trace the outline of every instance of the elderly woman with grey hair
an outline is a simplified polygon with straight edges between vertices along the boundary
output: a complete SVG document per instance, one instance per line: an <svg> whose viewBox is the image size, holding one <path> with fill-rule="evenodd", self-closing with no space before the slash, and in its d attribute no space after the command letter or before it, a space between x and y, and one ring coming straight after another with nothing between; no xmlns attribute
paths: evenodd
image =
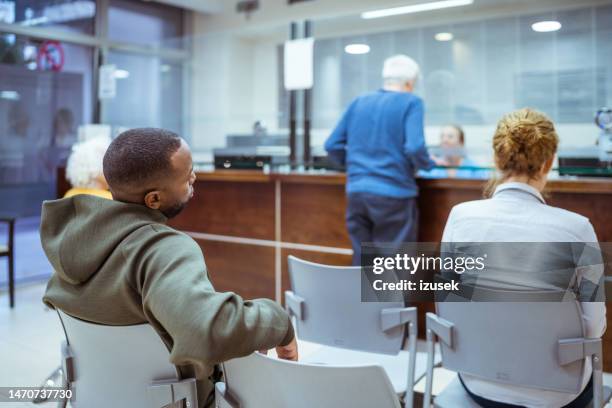
<svg viewBox="0 0 612 408"><path fill-rule="evenodd" d="M69 197L80 194L96 195L105 198L112 199L111 193L108 190L108 185L104 177L102 164L104 155L111 141L107 138L100 137L77 143L72 147L72 151L67 161L66 176L72 187L63 197Z"/></svg>

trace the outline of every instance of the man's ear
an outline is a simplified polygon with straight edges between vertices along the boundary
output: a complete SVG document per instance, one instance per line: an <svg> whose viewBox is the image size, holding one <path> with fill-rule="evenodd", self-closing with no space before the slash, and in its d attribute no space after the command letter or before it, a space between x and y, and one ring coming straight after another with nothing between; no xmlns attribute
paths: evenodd
<svg viewBox="0 0 612 408"><path fill-rule="evenodd" d="M145 195L144 200L145 205L150 208L153 209L159 210L161 205L161 202L160 193L157 189L153 191L149 192Z"/></svg>

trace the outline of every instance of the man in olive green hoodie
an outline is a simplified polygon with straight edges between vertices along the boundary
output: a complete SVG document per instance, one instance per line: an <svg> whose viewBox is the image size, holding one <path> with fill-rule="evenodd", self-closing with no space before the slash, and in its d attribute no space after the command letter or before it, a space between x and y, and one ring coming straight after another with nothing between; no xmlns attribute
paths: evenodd
<svg viewBox="0 0 612 408"><path fill-rule="evenodd" d="M169 349L171 363L177 366L183 376L197 376L200 406L211 406L214 401L213 383L220 377L216 365L226 360L275 347L281 358L297 360L297 348L289 316L278 304L268 299L244 300L235 293L217 293L209 280L201 250L194 239L165 225L167 219L178 214L192 196L195 178L190 151L187 143L172 132L150 128L130 130L121 134L112 142L104 158L104 173L114 199L109 200L92 196L82 195L44 203L40 231L44 250L55 271L49 282L43 300L48 305L80 319L106 325L129 325L147 322L156 330Z"/></svg>

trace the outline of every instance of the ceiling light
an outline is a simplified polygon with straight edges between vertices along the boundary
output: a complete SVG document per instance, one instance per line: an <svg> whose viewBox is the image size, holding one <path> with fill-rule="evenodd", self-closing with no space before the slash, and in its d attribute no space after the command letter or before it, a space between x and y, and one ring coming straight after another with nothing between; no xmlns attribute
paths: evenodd
<svg viewBox="0 0 612 408"><path fill-rule="evenodd" d="M434 38L438 41L444 42L453 40L454 37L452 33L446 32L441 32L436 34L435 34Z"/></svg>
<svg viewBox="0 0 612 408"><path fill-rule="evenodd" d="M551 32L558 31L562 26L560 22L556 21L542 21L534 23L532 26L533 31L540 32Z"/></svg>
<svg viewBox="0 0 612 408"><path fill-rule="evenodd" d="M349 54L365 54L369 53L370 49L370 47L366 44L350 44L346 46L345 47L345 52Z"/></svg>
<svg viewBox="0 0 612 408"><path fill-rule="evenodd" d="M14 91L0 91L0 99L3 99L16 101L20 99L20 96L18 92Z"/></svg>
<svg viewBox="0 0 612 408"><path fill-rule="evenodd" d="M129 71L121 69L116 69L114 72L114 77L117 79L124 79L128 78L130 74Z"/></svg>
<svg viewBox="0 0 612 408"><path fill-rule="evenodd" d="M469 5L473 3L473 0L447 0L443 1L440 1L416 4L400 7L391 8L369 11L362 13L361 16L364 19L370 19L413 13L435 10L439 9Z"/></svg>

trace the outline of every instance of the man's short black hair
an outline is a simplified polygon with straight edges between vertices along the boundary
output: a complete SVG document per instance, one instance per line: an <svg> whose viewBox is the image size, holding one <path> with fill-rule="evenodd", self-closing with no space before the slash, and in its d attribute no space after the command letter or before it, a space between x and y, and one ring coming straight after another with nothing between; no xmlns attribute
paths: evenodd
<svg viewBox="0 0 612 408"><path fill-rule="evenodd" d="M114 139L108 148L103 160L103 173L111 190L132 187L145 186L153 179L171 171L171 156L180 148L181 138L176 134L167 130L155 128L136 128L124 132Z"/></svg>

